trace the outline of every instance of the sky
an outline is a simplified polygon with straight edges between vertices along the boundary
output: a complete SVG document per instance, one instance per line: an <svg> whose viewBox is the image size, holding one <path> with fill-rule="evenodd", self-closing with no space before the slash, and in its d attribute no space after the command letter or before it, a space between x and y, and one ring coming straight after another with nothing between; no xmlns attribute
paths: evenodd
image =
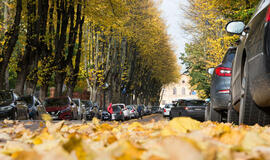
<svg viewBox="0 0 270 160"><path fill-rule="evenodd" d="M172 42L174 48L173 48L178 59L179 59L180 53L183 53L184 51L185 43L189 42L188 41L184 32L181 28L181 25L184 23L185 19L183 15L183 13L180 6L187 5L187 1L185 0L162 0L164 1L160 4L159 8L161 12L161 16L165 21L166 24L168 28L167 29L168 34L171 38L171 42ZM182 66L182 68L181 72L185 71L184 70L184 66ZM181 62L182 61L178 60L178 63L181 64ZM156 2L159 0L155 0Z"/></svg>

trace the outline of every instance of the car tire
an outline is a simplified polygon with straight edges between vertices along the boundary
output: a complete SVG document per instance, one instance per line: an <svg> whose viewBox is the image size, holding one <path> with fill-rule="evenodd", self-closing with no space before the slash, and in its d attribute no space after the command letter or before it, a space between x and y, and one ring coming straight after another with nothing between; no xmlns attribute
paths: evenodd
<svg viewBox="0 0 270 160"><path fill-rule="evenodd" d="M211 121L220 122L221 122L222 118L222 114L217 111L214 109L213 108L212 102L210 105L210 109L209 107L210 111L209 116Z"/></svg>
<svg viewBox="0 0 270 160"><path fill-rule="evenodd" d="M269 111L262 109L261 110L253 100L250 91L250 87L248 73L248 67L247 62L244 67L244 69L241 86L241 96L240 103L239 120L239 124L253 125L257 123L261 125L265 125L270 123L270 118Z"/></svg>
<svg viewBox="0 0 270 160"><path fill-rule="evenodd" d="M210 119L210 105L207 105L205 111L205 121L209 121Z"/></svg>
<svg viewBox="0 0 270 160"><path fill-rule="evenodd" d="M231 104L231 102L228 106L227 121L228 123L232 123L238 125L239 123L239 115L237 111L235 110Z"/></svg>

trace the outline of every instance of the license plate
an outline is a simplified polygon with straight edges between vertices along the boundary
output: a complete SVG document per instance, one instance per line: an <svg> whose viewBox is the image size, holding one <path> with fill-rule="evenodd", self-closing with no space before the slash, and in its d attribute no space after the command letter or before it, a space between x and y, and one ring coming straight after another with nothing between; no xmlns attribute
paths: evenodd
<svg viewBox="0 0 270 160"><path fill-rule="evenodd" d="M53 120L54 119L58 119L58 116L51 116Z"/></svg>

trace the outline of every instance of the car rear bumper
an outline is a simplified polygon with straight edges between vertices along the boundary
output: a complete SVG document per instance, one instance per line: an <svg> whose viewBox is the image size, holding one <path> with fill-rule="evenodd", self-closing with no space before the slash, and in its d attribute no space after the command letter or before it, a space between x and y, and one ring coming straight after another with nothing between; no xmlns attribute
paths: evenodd
<svg viewBox="0 0 270 160"><path fill-rule="evenodd" d="M220 110L224 110L228 109L228 105L231 99L231 98L230 94L218 93L216 93L215 97L211 99L211 104L212 102L213 109Z"/></svg>
<svg viewBox="0 0 270 160"><path fill-rule="evenodd" d="M187 111L189 110L184 110L183 112L182 110L181 116L188 117L189 117L200 120L204 120L205 112L205 110L195 110Z"/></svg>

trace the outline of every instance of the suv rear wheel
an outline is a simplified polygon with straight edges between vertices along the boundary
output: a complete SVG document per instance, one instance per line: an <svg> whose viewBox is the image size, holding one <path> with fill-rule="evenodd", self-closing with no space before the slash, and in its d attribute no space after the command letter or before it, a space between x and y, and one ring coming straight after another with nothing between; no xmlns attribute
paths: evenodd
<svg viewBox="0 0 270 160"><path fill-rule="evenodd" d="M235 110L231 104L232 103L229 103L228 108L227 118L227 122L236 124L237 126L239 122L239 115L237 111Z"/></svg>
<svg viewBox="0 0 270 160"><path fill-rule="evenodd" d="M257 123L258 123L261 125L265 125L270 123L270 112L267 110L259 108L253 100L250 92L250 88L248 73L248 67L247 62L244 67L244 71L242 79L241 94L240 104L239 119L239 124L242 124L253 125Z"/></svg>
<svg viewBox="0 0 270 160"><path fill-rule="evenodd" d="M211 121L221 122L222 118L222 114L219 112L213 109L213 106L210 102L210 106L209 110L210 108L209 116Z"/></svg>

